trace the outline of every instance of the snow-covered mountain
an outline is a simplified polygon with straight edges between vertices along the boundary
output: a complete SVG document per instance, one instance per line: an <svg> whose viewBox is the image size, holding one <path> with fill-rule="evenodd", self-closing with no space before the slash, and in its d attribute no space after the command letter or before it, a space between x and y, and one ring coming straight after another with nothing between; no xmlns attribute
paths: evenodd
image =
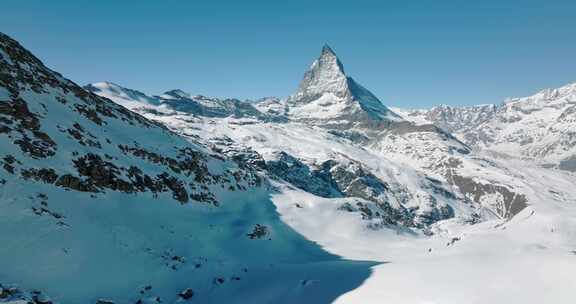
<svg viewBox="0 0 576 304"><path fill-rule="evenodd" d="M121 105L128 108L141 108L142 112L147 109L154 111L155 107L150 106L158 106L179 111L194 113L202 116L213 117L226 117L230 116L239 117L252 117L264 120L273 118L270 116L262 113L258 110L250 103L241 101L237 99L224 99L212 98L200 95L191 96L190 94L178 89L168 91L158 96L149 96L139 91L129 89L110 82L100 82L87 85L83 88L103 97L108 98Z"/></svg>
<svg viewBox="0 0 576 304"><path fill-rule="evenodd" d="M302 237L281 221L270 198L275 191L263 173L229 159L198 142L182 138L158 123L149 120L109 100L89 92L47 68L35 57L10 37L0 33L0 232L0 302L17 303L178 303L190 301L196 303L265 303L274 302L297 303L306 300L328 302L359 285L368 276L370 263L344 261ZM150 106L157 104L157 98L108 84L106 89L115 93L116 100L129 106L139 104ZM309 285L310 274L319 282ZM346 280L332 276L339 272Z"/></svg>
<svg viewBox="0 0 576 304"><path fill-rule="evenodd" d="M341 206L364 215L371 227L420 228L429 233L430 226L438 221L455 217L468 221L475 221L493 218L510 218L527 206L526 188L517 180L503 177L511 175L505 168L470 154L470 149L447 132L431 124L416 124L405 120L382 104L377 98L344 74L343 66L333 50L325 45L320 56L306 73L297 92L286 100L268 99L246 105L261 114L239 115L231 110L226 117L211 115L194 107L182 107L156 96L158 107L131 107L136 111L171 128L175 132L215 146L234 158L250 158L269 173L303 190L321 197L352 197L366 200L362 208ZM86 89L99 88L95 93L123 103L122 97L114 94L119 90L107 90L104 84L91 84ZM190 104L191 98L176 99ZM272 120L270 116L283 119Z"/></svg>
<svg viewBox="0 0 576 304"><path fill-rule="evenodd" d="M464 133L474 128L490 119L494 116L498 106L491 104L484 104L486 105L481 105L466 107L457 107L446 105L441 105L425 110L409 110L398 108L393 108L393 110L406 119L418 124L434 124L443 129L451 133Z"/></svg>
<svg viewBox="0 0 576 304"><path fill-rule="evenodd" d="M449 114L411 113L386 107L374 95L347 76L335 52L326 46L305 76L296 93L285 99L269 98L253 101L214 98L173 90L155 96L107 82L95 83L82 88L49 69L11 38L0 34L0 231L0 271L0 302L31 303L378 303L568 303L576 284L571 276L576 270L576 209L575 176L564 171L541 168L523 160L498 158L476 151L450 132L449 126L457 129L486 122L496 110L489 106L469 110L452 109ZM433 117L443 120L445 126L435 125Z"/></svg>
<svg viewBox="0 0 576 304"><path fill-rule="evenodd" d="M429 110L411 111L402 111L403 116L410 120L427 123L433 123L453 133L465 143L480 150L493 151L503 155L521 158L527 158L544 166L557 168L570 171L576 171L576 128L576 82L556 89L546 89L528 97L508 99L500 105L484 105L472 107L436 107Z"/></svg>
<svg viewBox="0 0 576 304"><path fill-rule="evenodd" d="M289 113L292 120L303 121L310 123L348 128L354 126L373 123L374 121L381 122L397 121L401 118L383 105L378 98L351 78L346 75L342 64L334 52L329 46L325 45L322 49L320 57L314 61L310 68L305 74L297 92L286 101L290 107Z"/></svg>
<svg viewBox="0 0 576 304"><path fill-rule="evenodd" d="M467 302L478 287L491 279L493 274L487 264L508 265L507 275L523 281L531 290L518 297L520 302L533 303L551 297L537 291L540 284L557 284L559 292L553 298L562 300L575 284L565 278L549 280L541 277L556 275L557 266L572 268L568 254L576 244L571 235L576 228L576 222L570 219L576 210L569 202L576 198L570 187L576 180L560 172L537 168L518 160L501 160L476 152L444 128L450 126L456 129L488 120L496 110L493 106L474 107L466 111L452 108L446 116L441 109L429 117L441 117L446 125L439 127L429 118L412 121L418 115L402 118L407 112L396 113L385 106L371 93L346 76L341 62L329 47L325 47L306 75L297 92L286 99L268 98L250 104L263 115L238 116L230 111L226 117L209 115L193 108L175 107L166 102L155 108L135 107L131 109L189 139L201 142L244 165L260 170L276 182L283 183L273 200L283 220L306 237L320 243L331 252L355 259L372 259L400 263L395 267L377 266L375 275L358 289L338 299L343 303L377 303L386 297L397 303L448 302ZM504 303L505 295L517 285L505 283L487 286L482 296L477 296L471 303L485 302ZM524 263L549 265L545 274L535 272ZM414 285L411 279L403 280L405 271L424 278ZM455 283L451 278L461 277L460 271L470 271L465 280ZM442 292L448 285L457 287L450 293ZM95 92L116 100L113 93ZM550 248L544 254L536 253L537 248ZM526 259L514 259L517 254L526 255ZM539 278L527 283L525 277ZM413 288L426 291L414 293ZM551 240L549 233L556 233Z"/></svg>

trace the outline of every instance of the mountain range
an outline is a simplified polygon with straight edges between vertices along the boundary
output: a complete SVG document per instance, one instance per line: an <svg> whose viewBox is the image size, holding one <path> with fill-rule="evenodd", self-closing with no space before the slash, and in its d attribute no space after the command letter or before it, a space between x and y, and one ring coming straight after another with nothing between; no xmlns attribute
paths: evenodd
<svg viewBox="0 0 576 304"><path fill-rule="evenodd" d="M576 110L576 82L554 89L545 89L529 97L517 98L511 98L498 105L485 105L461 108L446 106L442 106L422 111L404 111L407 118L415 122L426 123L433 123L453 133L457 137L470 146L479 150L490 151L511 157L527 159L542 166L557 168L562 170L575 171L576 139L574 114Z"/></svg>
<svg viewBox="0 0 576 304"><path fill-rule="evenodd" d="M293 95L286 98L267 97L252 102L195 95L176 89L152 96L108 81L80 86L51 70L12 38L0 33L0 230L0 302L14 303L332 303L415 303L432 302L507 303L510 292L522 303L566 303L576 285L570 274L576 269L576 192L572 191L576 180L576 84L539 92L535 96L506 100L503 104L468 107L439 106L423 111L388 107L347 73L333 49L325 45ZM470 298L483 285L481 295ZM553 294L544 290L554 285Z"/></svg>

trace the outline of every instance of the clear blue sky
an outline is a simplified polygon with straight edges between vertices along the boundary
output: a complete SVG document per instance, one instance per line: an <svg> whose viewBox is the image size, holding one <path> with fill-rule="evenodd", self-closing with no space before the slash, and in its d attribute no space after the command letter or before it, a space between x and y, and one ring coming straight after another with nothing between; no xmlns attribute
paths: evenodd
<svg viewBox="0 0 576 304"><path fill-rule="evenodd" d="M294 92L304 72L319 52L324 43L331 45L343 62L348 74L375 93L385 104L408 107L426 107L441 103L456 105L498 102L508 96L523 96L545 87L556 87L576 80L576 0L518 1L505 0L459 1L442 0L402 1L301 1L245 0L223 1L162 1L2 0L0 11L0 30L17 39L42 59L47 65L80 84L106 80L149 93L159 93L176 87L192 93L224 97L253 98L264 96L286 96Z"/></svg>

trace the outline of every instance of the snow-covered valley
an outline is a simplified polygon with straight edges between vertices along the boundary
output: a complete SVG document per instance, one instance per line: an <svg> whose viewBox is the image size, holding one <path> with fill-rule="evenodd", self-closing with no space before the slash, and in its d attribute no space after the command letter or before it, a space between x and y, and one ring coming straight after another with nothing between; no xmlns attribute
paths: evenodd
<svg viewBox="0 0 576 304"><path fill-rule="evenodd" d="M295 94L287 98L267 98L253 102L197 96L176 89L154 97L107 81L80 87L49 69L11 38L0 34L0 223L0 302L21 303L428 303L571 303L576 284L576 177L569 162L576 146L571 140L576 121L572 108L576 95L573 85L525 99L513 100L500 107L490 105L468 109L438 109L413 111L386 107L379 99L346 74L335 52L326 45L307 73Z"/></svg>

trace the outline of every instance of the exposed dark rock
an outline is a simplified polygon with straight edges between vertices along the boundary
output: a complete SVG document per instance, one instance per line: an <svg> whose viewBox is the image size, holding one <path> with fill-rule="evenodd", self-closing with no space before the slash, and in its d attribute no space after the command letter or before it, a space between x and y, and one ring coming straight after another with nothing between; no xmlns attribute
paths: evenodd
<svg viewBox="0 0 576 304"><path fill-rule="evenodd" d="M461 238L459 237L454 237L445 245L447 246L451 246L455 244L456 242L461 240Z"/></svg>
<svg viewBox="0 0 576 304"><path fill-rule="evenodd" d="M38 169L32 168L30 169L23 169L21 172L22 177L25 179L32 179L37 181L41 181L45 183L53 184L58 178L58 176L53 168L42 168Z"/></svg>
<svg viewBox="0 0 576 304"><path fill-rule="evenodd" d="M0 117L5 116L0 122L3 132L15 132L19 133L13 143L18 145L22 151L29 154L33 157L40 158L45 158L54 155L56 150L56 143L52 140L48 134L40 131L40 121L37 116L29 110L26 102L20 98L15 98L10 100L0 102ZM14 124L16 123L15 129L9 126Z"/></svg>
<svg viewBox="0 0 576 304"><path fill-rule="evenodd" d="M168 157L136 147L131 147L124 145L119 145L118 147L124 154L131 155L141 158L155 164L162 164L176 173L181 173L189 176L194 173L195 181L202 183L203 182L208 182L211 176L205 163L206 157L201 153L188 148L180 149L179 152L178 159Z"/></svg>
<svg viewBox="0 0 576 304"><path fill-rule="evenodd" d="M176 178L171 176L166 173L163 173L158 176L163 183L165 185L172 191L174 199L178 200L182 203L184 203L188 202L188 194L185 187L184 188L184 183L179 180Z"/></svg>
<svg viewBox="0 0 576 304"><path fill-rule="evenodd" d="M276 160L268 161L266 165L270 173L287 181L299 188L316 195L323 197L340 197L343 195L336 189L336 185L332 183L328 178L323 178L314 174L308 166L289 154L284 152L279 152Z"/></svg>
<svg viewBox="0 0 576 304"><path fill-rule="evenodd" d="M379 218L386 225L402 225L413 227L424 223L433 222L453 216L453 212L449 206L442 206L423 216L419 222L415 222L413 211L400 206L396 208L391 206L391 200L396 200L398 196L394 191L404 191L400 189L392 190L388 184L371 173L359 163L352 161L340 162L333 160L327 160L314 169L294 157L284 152L279 152L276 160L267 162L267 168L269 172L289 182L295 186L306 191L322 197L357 197L373 202L379 211L375 212L364 206L357 208L348 209L348 211L359 211L365 219Z"/></svg>
<svg viewBox="0 0 576 304"><path fill-rule="evenodd" d="M266 226L258 224L256 224L251 232L246 235L251 239L260 239L266 237L269 233L268 229Z"/></svg>
<svg viewBox="0 0 576 304"><path fill-rule="evenodd" d="M74 123L73 128L68 128L67 131L76 141L82 145L87 146L99 148L101 148L101 144L97 141L92 139L95 139L95 136L85 131L84 130L78 123ZM90 138L86 138L83 133L87 133Z"/></svg>
<svg viewBox="0 0 576 304"><path fill-rule="evenodd" d="M488 194L499 194L502 199L502 205L493 206L495 213L502 218L508 219L511 218L527 207L527 200L525 195L514 192L505 186L492 183L486 184L480 183L471 178L462 176L455 174L453 170L448 170L446 175L449 183L458 187L459 190L473 201L480 204L482 197Z"/></svg>
<svg viewBox="0 0 576 304"><path fill-rule="evenodd" d="M194 293L192 289L188 288L179 293L179 297L185 300L187 300L191 299L194 295Z"/></svg>
<svg viewBox="0 0 576 304"><path fill-rule="evenodd" d="M266 169L266 163L260 154L249 147L236 145L233 140L227 137L210 140L216 145L213 148L214 151L225 155L238 164L241 168L248 167L264 170Z"/></svg>
<svg viewBox="0 0 576 304"><path fill-rule="evenodd" d="M107 188L124 192L134 192L133 186L128 182L120 178L120 169L115 165L109 162L102 160L100 156L90 153L73 161L75 166L77 169L79 174L88 178L86 182L100 188Z"/></svg>
<svg viewBox="0 0 576 304"><path fill-rule="evenodd" d="M83 181L77 177L74 176L70 174L67 174L60 176L60 178L56 181L55 185L61 187L70 189L82 192L97 192L97 189L91 184Z"/></svg>
<svg viewBox="0 0 576 304"><path fill-rule="evenodd" d="M16 163L20 164L20 162L15 159L12 155L7 155L0 161L3 165L4 171L5 169L8 173L13 174L15 173L15 169L14 164Z"/></svg>
<svg viewBox="0 0 576 304"><path fill-rule="evenodd" d="M327 132L335 136L347 139L353 142L360 143L364 143L369 141L371 139L364 134L360 132L352 130L339 130L333 129L335 130L330 130Z"/></svg>

